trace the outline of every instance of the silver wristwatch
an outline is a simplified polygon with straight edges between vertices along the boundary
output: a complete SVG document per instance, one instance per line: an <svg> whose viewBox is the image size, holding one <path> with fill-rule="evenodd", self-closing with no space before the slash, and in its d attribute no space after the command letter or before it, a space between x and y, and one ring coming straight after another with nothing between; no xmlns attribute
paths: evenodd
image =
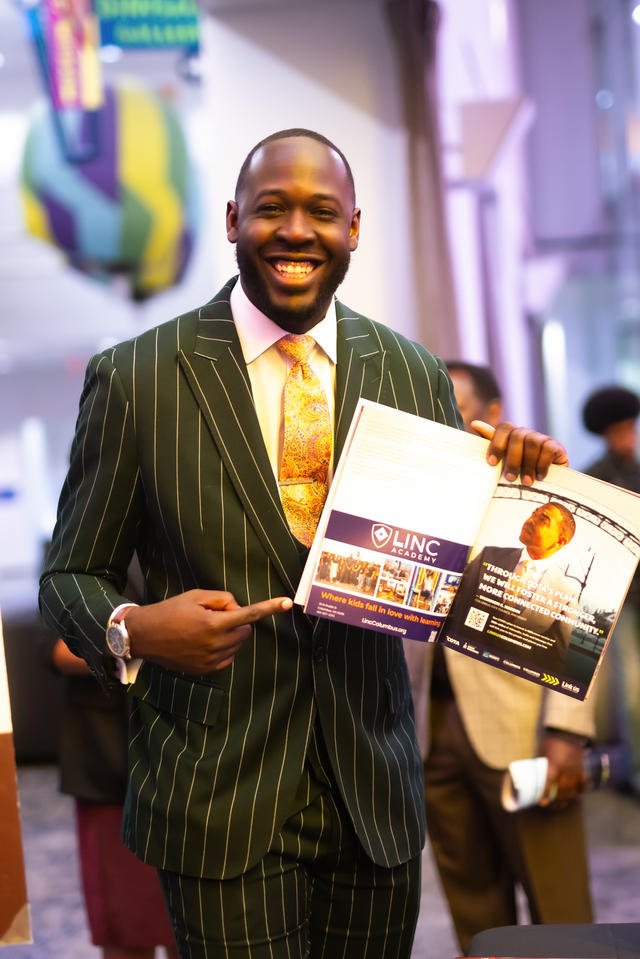
<svg viewBox="0 0 640 959"><path fill-rule="evenodd" d="M130 638L124 622L121 621L126 611L137 604L127 603L119 606L114 609L108 621L106 631L106 644L111 654L118 659L131 660Z"/></svg>

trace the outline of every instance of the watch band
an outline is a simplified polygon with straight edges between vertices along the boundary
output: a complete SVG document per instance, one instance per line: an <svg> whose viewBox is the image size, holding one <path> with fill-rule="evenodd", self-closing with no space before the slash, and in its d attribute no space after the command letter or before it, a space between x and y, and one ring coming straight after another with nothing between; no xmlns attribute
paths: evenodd
<svg viewBox="0 0 640 959"><path fill-rule="evenodd" d="M125 611L138 605L138 604L131 602L126 602L117 606L112 612L109 618L107 625L110 625L121 622Z"/></svg>

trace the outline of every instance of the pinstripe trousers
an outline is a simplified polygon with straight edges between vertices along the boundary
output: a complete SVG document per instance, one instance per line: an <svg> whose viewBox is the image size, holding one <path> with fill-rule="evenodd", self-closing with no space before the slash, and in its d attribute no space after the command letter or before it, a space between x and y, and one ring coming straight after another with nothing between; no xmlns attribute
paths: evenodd
<svg viewBox="0 0 640 959"><path fill-rule="evenodd" d="M421 886L421 856L391 869L376 865L364 854L333 780L317 723L312 734L293 810L263 860L237 878L222 880L193 877L165 870L158 870L181 959L373 959L409 959L418 915Z"/></svg>

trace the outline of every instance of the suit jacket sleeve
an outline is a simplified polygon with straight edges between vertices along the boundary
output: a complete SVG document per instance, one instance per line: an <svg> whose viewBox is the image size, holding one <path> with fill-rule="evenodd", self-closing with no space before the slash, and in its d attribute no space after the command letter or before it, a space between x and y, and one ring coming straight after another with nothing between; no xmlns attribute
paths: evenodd
<svg viewBox="0 0 640 959"><path fill-rule="evenodd" d="M86 659L94 673L105 683L111 679L105 654L105 626L111 612L119 603L127 601L124 594L128 567L134 552L139 519L142 514L139 502L142 494L135 452L134 426L129 404L118 374L107 353L93 358L88 365L70 457L69 471L60 496L58 518L41 580L40 607L43 617L65 640L74 653Z"/></svg>

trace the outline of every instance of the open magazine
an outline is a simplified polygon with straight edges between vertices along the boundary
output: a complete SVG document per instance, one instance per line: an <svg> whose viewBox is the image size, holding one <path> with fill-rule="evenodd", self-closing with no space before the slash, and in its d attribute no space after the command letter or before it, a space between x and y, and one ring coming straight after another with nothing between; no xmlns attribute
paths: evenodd
<svg viewBox="0 0 640 959"><path fill-rule="evenodd" d="M310 614L418 641L438 643L578 699L584 699L595 677L640 556L640 496L566 468L552 466L544 481L528 486L501 480L501 467L486 464L488 440L362 399L356 410L295 599Z"/></svg>

